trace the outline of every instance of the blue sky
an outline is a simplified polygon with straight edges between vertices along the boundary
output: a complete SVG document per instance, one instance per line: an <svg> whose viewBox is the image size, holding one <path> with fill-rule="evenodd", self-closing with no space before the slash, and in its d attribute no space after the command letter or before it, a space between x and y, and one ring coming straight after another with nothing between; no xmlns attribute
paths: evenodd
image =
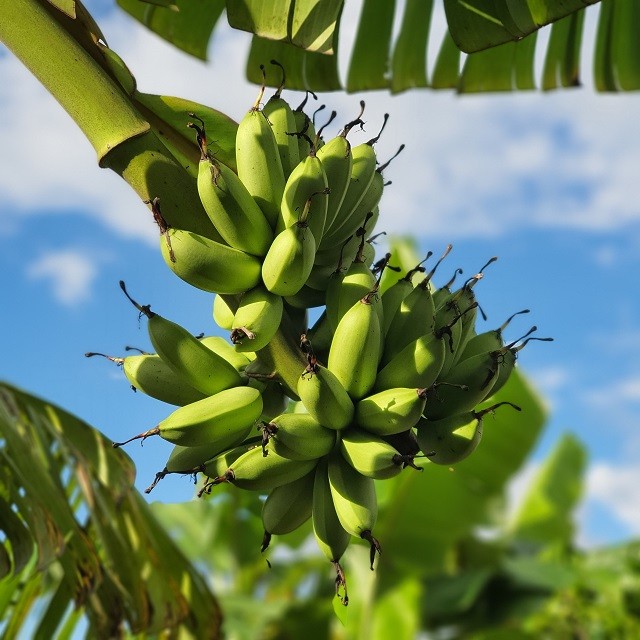
<svg viewBox="0 0 640 640"><path fill-rule="evenodd" d="M360 97L366 100L367 133L352 136L355 143L368 139L388 110L392 119L378 146L379 158L388 159L402 141L408 146L384 175L393 182L384 195L380 230L417 236L422 253L455 244L448 263L472 273L492 255L500 256L477 289L491 329L517 310L529 307L533 313L515 322L506 336L516 338L535 322L555 343L530 343L519 360L552 409L550 423L523 477L527 477L564 429L574 431L590 449L587 497L579 515L581 542L594 545L640 534L640 468L636 462L640 448L640 302L635 281L640 265L640 129L636 125L640 95L595 95L585 67L584 88L550 94L489 95L459 98L449 93L413 92L393 97L381 92L349 96L334 94L320 97L344 119L354 117ZM97 167L93 150L67 115L11 55L0 48L0 280L3 294L1 377L69 409L117 440L151 427L168 413L168 407L130 391L121 371L107 361L83 358L88 349L122 356L126 344L149 348L145 324L119 290L117 280L125 280L133 296L195 332L214 332L210 296L187 286L168 272L157 250L157 234L146 208L120 178ZM221 27L215 35L208 65L191 59L158 40L103 0L85 3L97 16L111 47L127 61L143 91L188 97L211 105L239 119L255 99L256 89L243 80L248 37ZM139 468L138 486L143 489L163 464L170 447L158 439L128 449ZM180 500L192 495L187 479L171 479L155 499ZM593 10L587 30L593 33Z"/></svg>

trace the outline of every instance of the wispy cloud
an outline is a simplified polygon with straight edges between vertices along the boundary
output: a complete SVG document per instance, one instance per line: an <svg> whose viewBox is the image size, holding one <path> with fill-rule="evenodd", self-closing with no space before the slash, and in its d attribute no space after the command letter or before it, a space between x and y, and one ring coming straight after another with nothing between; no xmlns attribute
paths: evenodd
<svg viewBox="0 0 640 640"><path fill-rule="evenodd" d="M640 535L640 511L637 507L640 503L640 469L635 465L624 465L600 462L591 466L587 475L587 501L595 503L600 507L611 513L616 519L627 527L629 535Z"/></svg>
<svg viewBox="0 0 640 640"><path fill-rule="evenodd" d="M27 277L33 280L44 280L50 285L54 298L60 303L66 306L75 306L91 298L91 288L98 272L95 260L88 256L85 252L69 249L60 251L48 252L43 254L26 268Z"/></svg>

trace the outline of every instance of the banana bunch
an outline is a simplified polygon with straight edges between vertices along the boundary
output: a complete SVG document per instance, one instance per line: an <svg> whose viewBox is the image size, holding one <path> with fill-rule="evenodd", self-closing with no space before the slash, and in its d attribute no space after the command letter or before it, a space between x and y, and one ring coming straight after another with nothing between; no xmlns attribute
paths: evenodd
<svg viewBox="0 0 640 640"><path fill-rule="evenodd" d="M262 109L264 86L237 128L235 171L209 152L204 122L195 114L189 114L200 154L196 189L216 232L207 238L166 224L157 199L149 203L160 232L161 255L177 276L196 288L213 293L213 318L217 326L229 332L229 342L219 336L195 337L185 328L133 300L121 281L123 292L141 315L145 315L153 353L107 358L120 365L133 388L176 407L164 420L114 447L158 435L174 447L147 492L169 474L189 474L203 478L197 495L205 496L222 483L264 494L262 551L267 549L273 535L285 535L309 522L321 550L336 570L336 594L347 605L346 577L339 561L352 540L359 539L369 546L371 569L382 547L374 534L377 516L376 481L398 476L407 466L420 471L426 463L451 466L469 457L481 441L484 417L505 406L520 410L508 401L478 408L504 386L515 366L518 353L532 338L536 326L516 341L506 342L502 334L519 311L495 330L483 331L476 328L478 315L486 319L474 292L494 258L455 289L455 277L439 287L433 282L438 268L452 250L450 244L429 272L423 265L432 255L394 277L396 256L388 253L376 262L374 230L380 214L379 205L386 184L382 174L390 162L379 164L374 147L387 123L387 115L376 137L352 147L348 137L352 130L363 127L364 101L357 114L335 137L324 141L321 133L337 114L315 132L315 123L302 111L307 99L294 111L283 98L284 68L281 84ZM292 371L273 370L269 348L289 349ZM308 309L319 308L318 321L308 328Z"/></svg>

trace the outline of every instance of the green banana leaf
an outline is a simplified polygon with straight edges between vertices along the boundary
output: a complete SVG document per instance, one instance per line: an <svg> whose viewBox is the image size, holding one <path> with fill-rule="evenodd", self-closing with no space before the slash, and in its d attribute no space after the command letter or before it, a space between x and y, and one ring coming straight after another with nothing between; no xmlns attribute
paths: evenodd
<svg viewBox="0 0 640 640"><path fill-rule="evenodd" d="M226 3L228 23L233 27L254 33L251 60L247 67L247 79L259 84L263 81L255 59L271 55L286 65L289 89L323 91L345 88L349 92L386 88L395 93L414 88L454 89L461 93L473 92L531 90L539 86L544 90L581 85L579 70L585 7L599 3L600 14L593 60L595 85L598 91L628 91L640 89L640 41L636 36L640 18L640 4L614 0L443 0L448 28L444 35L439 55L430 74L426 53L430 38L443 38L431 30L434 0L408 0L400 13L393 10L396 2L365 0L355 29L356 37L349 56L350 64L344 82L338 77L336 55L343 0L243 0ZM141 0L116 0L124 10L163 38L199 58L206 58L207 43L224 6L222 0L201 0L197 3L179 0L174 4ZM534 77L534 61L538 29L550 24L554 25L545 52L545 65L538 82ZM279 86L278 74L270 74L267 81L270 86ZM464 66L460 69L460 50L468 53ZM298 48L318 54L307 56L294 52ZM69 3L57 0L56 5L63 10L68 9Z"/></svg>
<svg viewBox="0 0 640 640"><path fill-rule="evenodd" d="M135 473L132 461L96 430L60 408L5 383L0 384L0 618L4 621L3 637L23 637L27 627L37 629L32 638L66 638L82 624L89 637L108 638L123 632L149 634L188 632L194 637L220 638L221 607L203 579L163 529L140 494L133 487Z"/></svg>

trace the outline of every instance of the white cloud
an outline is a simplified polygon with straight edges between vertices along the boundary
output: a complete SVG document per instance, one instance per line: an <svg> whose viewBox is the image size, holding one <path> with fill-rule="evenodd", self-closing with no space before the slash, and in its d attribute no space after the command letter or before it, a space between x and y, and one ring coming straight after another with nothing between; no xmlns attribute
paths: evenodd
<svg viewBox="0 0 640 640"><path fill-rule="evenodd" d="M585 394L588 400L593 406L600 407L610 407L621 406L640 403L640 375L631 375L631 376L616 380L606 385L602 385L598 389L590 390Z"/></svg>
<svg viewBox="0 0 640 640"><path fill-rule="evenodd" d="M70 249L45 253L27 267L26 274L31 280L45 280L50 284L54 298L60 303L66 306L74 306L89 299L91 295L91 287L97 275L97 268L94 260L82 252Z"/></svg>
<svg viewBox="0 0 640 640"><path fill-rule="evenodd" d="M640 503L640 469L635 465L625 465L604 463L600 462L592 465L588 471L586 497L588 501L596 504L610 513L621 523L627 527L629 535L640 535L640 511L637 507Z"/></svg>

